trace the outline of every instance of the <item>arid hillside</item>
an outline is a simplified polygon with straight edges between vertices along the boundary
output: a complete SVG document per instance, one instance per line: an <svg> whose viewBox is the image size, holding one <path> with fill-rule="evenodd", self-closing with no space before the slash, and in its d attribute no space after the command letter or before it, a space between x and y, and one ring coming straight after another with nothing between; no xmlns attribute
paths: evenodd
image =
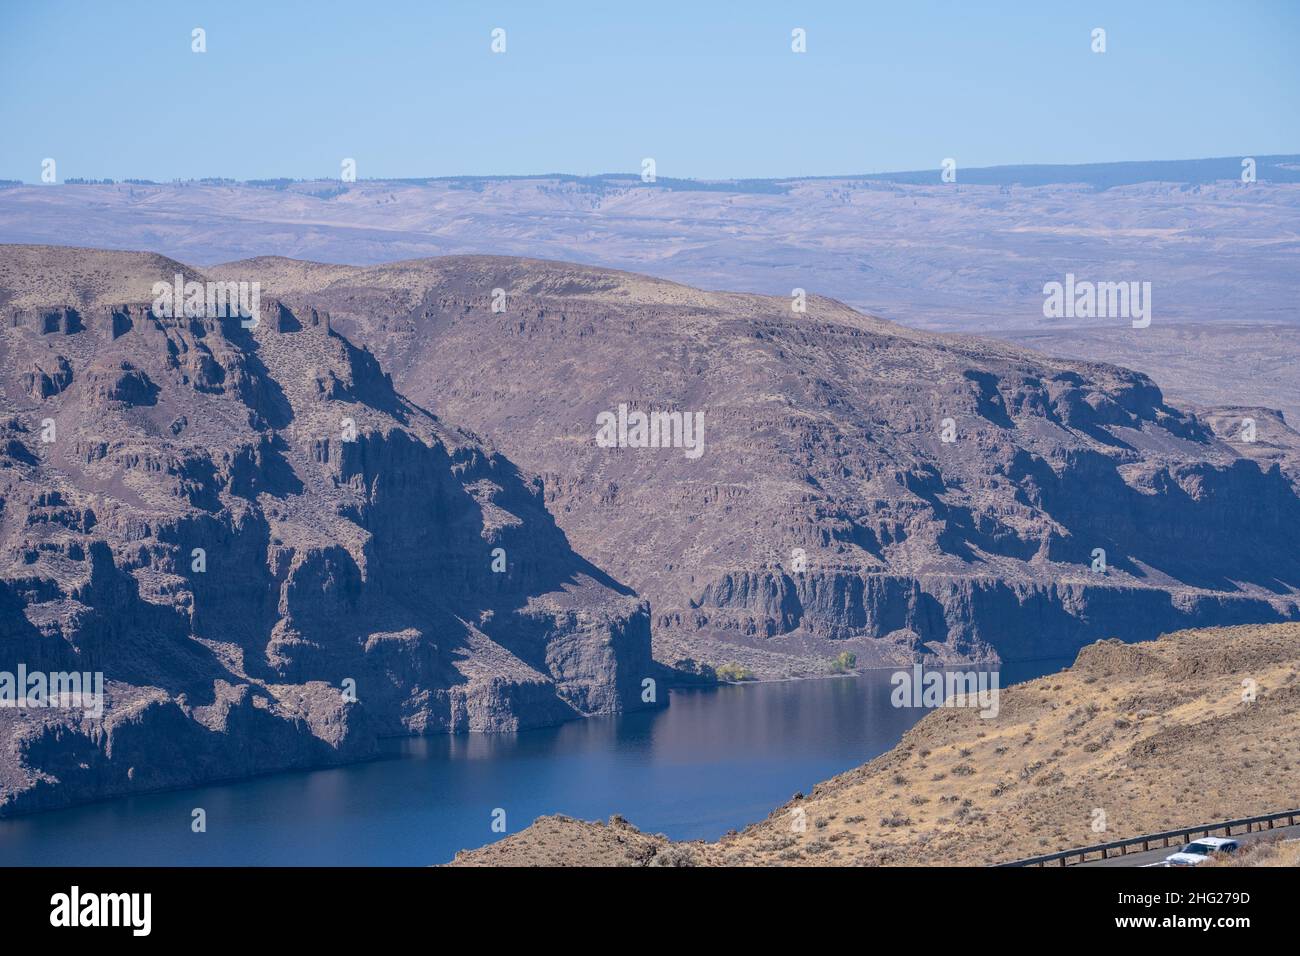
<svg viewBox="0 0 1300 956"><path fill-rule="evenodd" d="M1286 529L1300 525L1295 431L1267 407L1178 408L1145 376L1117 366L1053 358L1002 342L912 330L813 295L804 301L692 289L669 281L585 266L501 257L452 257L359 268L264 257L205 270L204 278L259 283L262 296L362 344L410 401L474 433L541 481L543 503L576 552L650 602L655 657L689 677L730 663L762 677L817 676L844 650L861 664L1037 658L1068 655L1097 638L1141 639L1181 627L1284 620L1300 616L1300 560ZM83 379L56 344L105 319L117 333L114 302L193 270L154 255L5 245L0 274L11 276L12 384L36 403L59 403L67 382ZM699 422L695 447L601 447L596 423L617 413L692 418ZM171 346L173 363L200 363L181 373L210 391L226 374L189 346ZM1255 442L1241 437L1246 418L1259 422ZM237 376L220 387L258 388Z"/></svg>
<svg viewBox="0 0 1300 956"><path fill-rule="evenodd" d="M795 797L764 820L712 843L678 843L640 832L620 818L603 825L550 816L488 847L457 855L457 865L983 865L1195 824L1290 809L1300 804L1300 623L1182 631L1134 646L1110 640L1088 646L1068 670L1001 691L999 714L986 719L974 708L944 708L926 715L891 752Z"/></svg>
<svg viewBox="0 0 1300 956"><path fill-rule="evenodd" d="M1020 342L1042 352L1122 365L1151 375L1174 405L1267 405L1300 422L1300 333L1295 242L1300 210L1297 156L1259 157L1259 182L1240 182L1240 157L1205 161L963 169L958 183L941 183L936 170L827 179L644 183L638 175L479 177L393 181L308 181L61 184L0 187L0 236L4 241L149 249L200 267L274 253L305 259L364 265L443 255L492 254L573 261L648 274L704 289L737 289L783 296L800 287L906 325L938 331L974 331ZM1063 321L1043 316L1043 285L1070 272L1098 281L1150 280L1154 295L1153 324L1139 331L1112 317Z"/></svg>
<svg viewBox="0 0 1300 956"><path fill-rule="evenodd" d="M0 249L0 308L9 312L58 306L86 309L130 303L149 303L153 301L152 286L157 281L173 282L175 274L182 274L186 280L203 278L199 270L154 253L53 246L2 245Z"/></svg>
<svg viewBox="0 0 1300 956"><path fill-rule="evenodd" d="M667 281L586 266L499 257L449 257L351 269L267 257L212 268L213 276L261 281L269 294L330 312L337 327L372 349L406 395L468 427L545 481L547 505L579 552L627 583L651 602L656 658L685 671L736 662L762 677L823 674L826 660L847 649L865 664L913 660L1012 660L1067 655L1100 638L1142 639L1182 627L1293 619L1300 613L1300 557L1285 529L1300 526L1294 431L1268 409L1187 410L1170 404L1150 377L1112 365L1059 359L993 340L921 332L857 312L837 302L701 291ZM597 422L620 411L700 416L702 447L600 447ZM1251 414L1260 420L1255 442L1245 442L1238 426Z"/></svg>

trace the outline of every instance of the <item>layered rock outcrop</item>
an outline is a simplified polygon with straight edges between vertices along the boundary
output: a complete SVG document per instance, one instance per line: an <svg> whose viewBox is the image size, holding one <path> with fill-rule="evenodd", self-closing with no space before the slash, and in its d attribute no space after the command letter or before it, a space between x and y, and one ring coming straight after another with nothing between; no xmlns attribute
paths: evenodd
<svg viewBox="0 0 1300 956"><path fill-rule="evenodd" d="M0 671L103 673L104 713L71 707L0 707L0 814L29 811L122 793L367 758L384 735L511 730L642 707L642 681L652 675L648 606L641 598L575 553L544 507L541 482L399 394L373 355L330 329L327 315L264 298L256 330L233 319L159 317L146 302L9 309L0 339ZM154 267L123 256L126 269Z"/></svg>
<svg viewBox="0 0 1300 956"><path fill-rule="evenodd" d="M369 344L408 395L493 439L513 460L544 477L548 506L578 548L651 601L657 658L689 668L739 660L761 675L815 674L839 650L853 650L861 663L1068 656L1096 638L1144 639L1180 627L1283 620L1300 615L1300 502L1293 456L1261 454L1262 443L1300 445L1279 414L1260 418L1260 443L1242 444L1219 419L1171 406L1150 377L1111 365L1056 359L1002 342L914 331L814 296L785 299L704 291L610 270L503 257L450 257L352 269L267 258L215 267L215 275L261 279L268 290L329 310L346 333ZM694 458L681 448L599 447L596 418L624 406L633 411L701 414L704 451Z"/></svg>

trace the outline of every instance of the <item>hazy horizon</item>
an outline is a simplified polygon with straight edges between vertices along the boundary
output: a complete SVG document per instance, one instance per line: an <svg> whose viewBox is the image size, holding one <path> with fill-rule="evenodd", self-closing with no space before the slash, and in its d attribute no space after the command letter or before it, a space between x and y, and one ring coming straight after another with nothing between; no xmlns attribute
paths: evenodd
<svg viewBox="0 0 1300 956"><path fill-rule="evenodd" d="M1222 179L1238 179L1239 168L1235 165L1248 156L1257 161L1300 160L1300 152L1267 153L1244 150L1222 156L1190 156L1081 162L1030 163L1004 163L961 169L961 183L969 185L983 184L972 179L973 174L1033 170L1091 170L1132 167L1167 167L1169 172L1182 172L1174 167L1212 163L1235 164L1224 169ZM284 182L305 183L339 181L339 176L303 175L242 178L217 174L207 176L151 180L143 176L128 175L120 178L90 175L78 176L52 183L41 183L39 175L29 178L0 179L0 183L28 185L125 185L138 184L169 185L181 183L232 183L247 185ZM560 170L538 170L530 172L493 174L465 172L461 173L378 177L357 176L356 183L408 183L468 180L501 181L547 179L582 180L626 179L643 182L639 173L622 170L610 170L590 173ZM871 179L890 181L892 177L931 176L939 182L940 167L916 169L861 170L808 175L736 176L697 177L693 176L659 176L645 184L666 183L768 183L801 181ZM1188 181L1185 175L1166 180L1154 179L1131 181ZM1300 181L1300 172L1294 172L1295 179Z"/></svg>

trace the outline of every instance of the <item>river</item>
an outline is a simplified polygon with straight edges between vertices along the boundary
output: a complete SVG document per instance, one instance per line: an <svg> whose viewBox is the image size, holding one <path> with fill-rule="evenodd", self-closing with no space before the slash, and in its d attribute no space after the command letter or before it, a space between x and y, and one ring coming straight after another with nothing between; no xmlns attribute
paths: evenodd
<svg viewBox="0 0 1300 956"><path fill-rule="evenodd" d="M516 734L447 736L389 741L385 758L341 768L282 774L186 790L125 797L88 805L0 821L0 865L425 865L449 861L456 851L501 838L492 828L495 811L503 810L507 832L517 832L541 814L562 813L585 819L605 819L617 812L642 829L680 839L713 838L761 819L795 793L864 762L891 748L926 711L891 706L890 671L869 671L853 677L672 690L669 707L657 712L584 720ZM1071 662L1059 660L1003 666L1001 686L1057 671ZM206 832L192 832L194 809L206 811Z"/></svg>

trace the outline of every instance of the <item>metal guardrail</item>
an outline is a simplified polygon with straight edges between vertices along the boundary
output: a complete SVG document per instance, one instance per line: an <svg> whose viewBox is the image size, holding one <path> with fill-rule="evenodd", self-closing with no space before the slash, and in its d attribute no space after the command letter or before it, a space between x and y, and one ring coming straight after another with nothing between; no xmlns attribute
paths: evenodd
<svg viewBox="0 0 1300 956"><path fill-rule="evenodd" d="M1259 830L1274 829L1278 821L1285 820L1284 826L1294 826L1300 818L1300 808L1276 813L1148 834L1121 840L1032 857L995 865L1001 867L1045 866L1052 862L1066 867L1070 858L1078 857L1078 862L1084 862L1089 854L1100 853L1100 859L1105 859L1115 855L1122 856L1139 845L1141 851L1150 850L1157 841L1163 841L1162 846L1168 848L1171 840L1197 835L1208 836L1221 831L1230 837L1235 827L1240 832L1252 832L1252 826Z"/></svg>

